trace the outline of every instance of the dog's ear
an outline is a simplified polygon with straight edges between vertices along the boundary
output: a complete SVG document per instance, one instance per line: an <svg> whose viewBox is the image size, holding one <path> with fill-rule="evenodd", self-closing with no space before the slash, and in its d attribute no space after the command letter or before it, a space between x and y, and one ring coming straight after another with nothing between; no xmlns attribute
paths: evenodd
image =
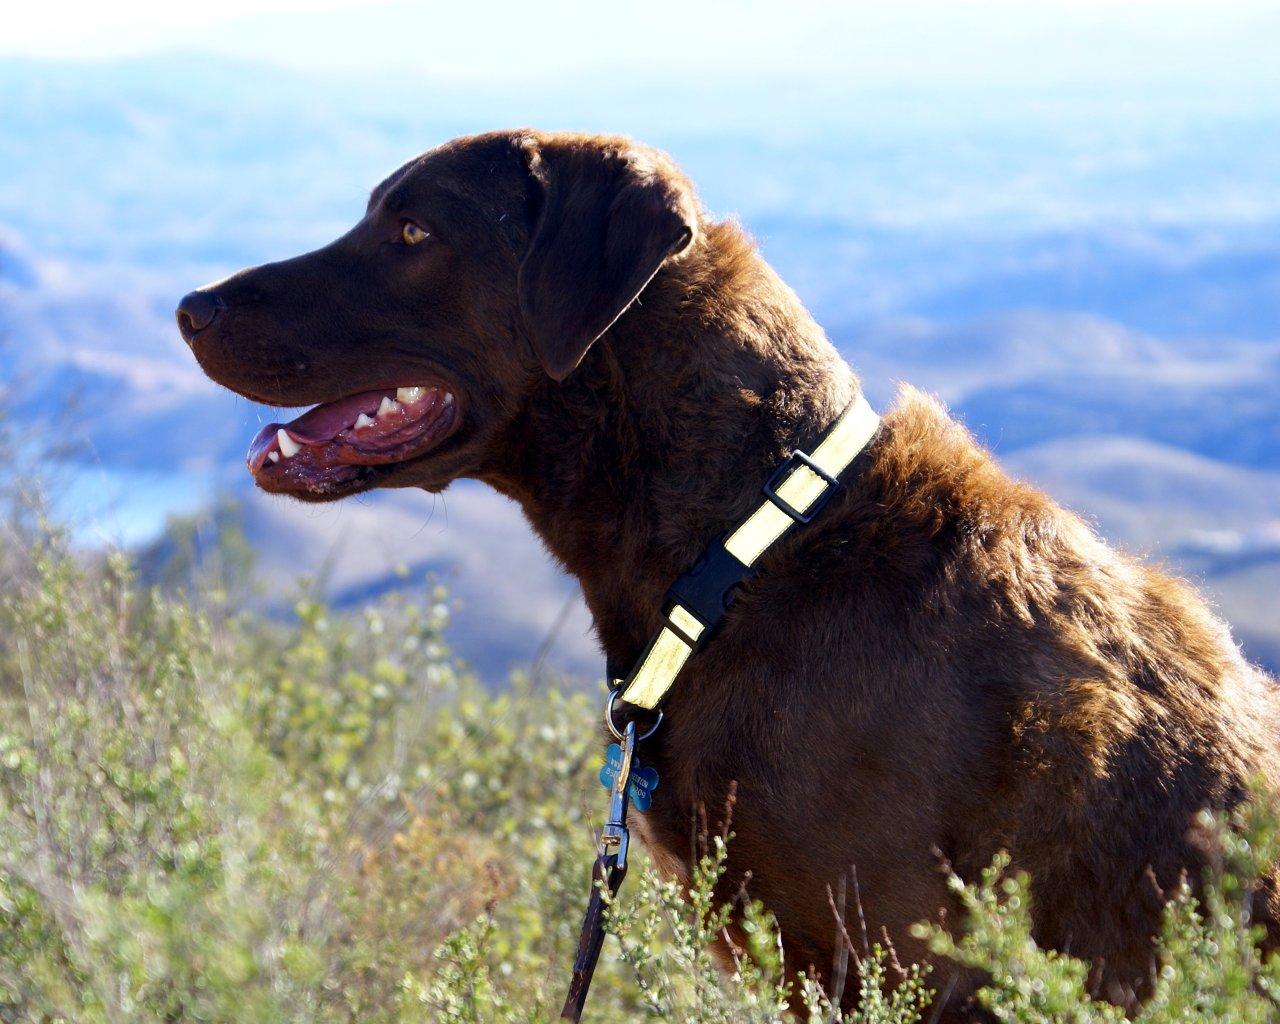
<svg viewBox="0 0 1280 1024"><path fill-rule="evenodd" d="M521 316L536 355L552 378L561 382L578 365L590 347L635 300L667 259L689 247L697 225L696 205L687 182L661 155L638 146L573 142L544 145L525 139L522 145L538 199L529 245L519 269L518 294Z"/></svg>

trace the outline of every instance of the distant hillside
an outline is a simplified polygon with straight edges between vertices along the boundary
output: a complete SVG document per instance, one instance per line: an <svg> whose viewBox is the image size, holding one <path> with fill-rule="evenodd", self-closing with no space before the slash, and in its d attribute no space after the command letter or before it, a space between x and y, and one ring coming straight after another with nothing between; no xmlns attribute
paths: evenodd
<svg viewBox="0 0 1280 1024"><path fill-rule="evenodd" d="M197 560L210 554L220 526L228 525L243 535L253 552L254 606L270 614L287 611L297 594L299 573L304 571L337 607L354 607L389 591L408 588L425 594L435 582L446 587L451 610L450 643L458 655L487 680L505 680L513 668L527 668L540 658L549 669L593 681L603 676L603 665L577 585L557 569L531 535L516 505L473 481L460 481L439 497L412 490L382 491L334 505L306 505L241 487L230 504L217 507L218 523L197 521ZM141 550L142 571L148 579L160 579L176 557L185 562L192 553L164 536Z"/></svg>
<svg viewBox="0 0 1280 1024"><path fill-rule="evenodd" d="M1280 403L1276 399L1276 382L1280 377L1280 345L1274 345L1266 358L1246 360L1239 376L1226 379L1163 379L1157 374L1124 378L1100 374L1090 368L1076 374L1031 380L975 390L955 403L955 412L1002 451L1012 451L1075 433L1127 434L1222 461L1257 468L1280 467ZM1218 364L1205 360L1206 371Z"/></svg>
<svg viewBox="0 0 1280 1024"><path fill-rule="evenodd" d="M1280 674L1280 473L1259 471L1220 463L1182 450L1133 438L1080 435L1017 451L1001 460L1015 477L1034 482L1098 527L1101 533L1137 555L1157 561L1190 580L1214 600L1251 656Z"/></svg>
<svg viewBox="0 0 1280 1024"><path fill-rule="evenodd" d="M1280 474L1239 467L1138 438L1083 432L1003 455L1002 461L1014 476L1036 482L1069 507L1095 522L1107 536L1136 550L1175 551L1207 533L1242 535L1257 525L1280 520Z"/></svg>

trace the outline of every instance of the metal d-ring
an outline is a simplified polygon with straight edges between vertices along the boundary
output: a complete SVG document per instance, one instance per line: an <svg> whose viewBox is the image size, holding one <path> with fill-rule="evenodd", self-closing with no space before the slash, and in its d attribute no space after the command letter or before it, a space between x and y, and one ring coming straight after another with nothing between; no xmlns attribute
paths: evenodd
<svg viewBox="0 0 1280 1024"><path fill-rule="evenodd" d="M615 738L621 742L625 735L615 724L613 718L614 703L622 691L618 689L611 692L607 702L604 718L606 726ZM664 713L659 709L656 719L648 730L636 737L636 742L643 741L654 734L663 720Z"/></svg>

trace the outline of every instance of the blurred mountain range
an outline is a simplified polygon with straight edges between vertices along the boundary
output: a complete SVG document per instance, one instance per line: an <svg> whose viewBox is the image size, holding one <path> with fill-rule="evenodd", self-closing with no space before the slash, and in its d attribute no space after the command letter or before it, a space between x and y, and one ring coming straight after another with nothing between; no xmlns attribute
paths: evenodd
<svg viewBox="0 0 1280 1024"><path fill-rule="evenodd" d="M551 565L512 504L466 481L441 498L394 491L331 507L301 506L252 492L240 460L265 412L207 383L179 339L170 313L179 294L243 265L283 257L329 240L359 216L368 189L409 155L459 133L522 123L629 132L670 150L698 182L711 208L739 216L826 327L883 408L900 380L937 392L1016 476L1037 482L1119 544L1164 562L1205 587L1253 657L1280 669L1280 143L1280 101L1273 96L1106 96L1078 89L1049 97L968 90L944 97L903 92L829 97L807 104L804 83L756 83L746 90L629 91L565 81L517 97L439 83L311 75L234 62L174 58L88 64L0 61L0 370L6 415L44 459L58 505L86 543L154 544L168 514L198 512L234 495L272 606L302 573L320 575L337 601L353 602L409 579L438 577L460 602L454 644L487 677L536 660L587 677L601 670L575 586Z"/></svg>

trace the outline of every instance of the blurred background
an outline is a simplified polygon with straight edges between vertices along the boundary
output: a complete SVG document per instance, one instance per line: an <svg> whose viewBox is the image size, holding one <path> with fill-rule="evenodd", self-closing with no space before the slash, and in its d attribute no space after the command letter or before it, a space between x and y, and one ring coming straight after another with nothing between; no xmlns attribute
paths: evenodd
<svg viewBox="0 0 1280 1024"><path fill-rule="evenodd" d="M127 0L105 5L55 0L6 10L0 42L0 384L14 473L38 473L83 550L119 543L135 551L145 572L163 575L181 542L199 558L203 540L233 525L252 553L261 611L273 613L307 574L340 606L428 577L440 579L458 604L451 642L487 680L534 661L592 679L603 671L574 585L549 563L512 504L465 480L440 497L387 491L334 506L303 506L253 492L241 458L265 411L206 382L177 334L171 310L183 292L246 265L282 258L329 241L361 216L369 188L409 156L459 134L515 125L629 133L673 153L717 214L739 218L818 317L883 409L902 380L938 393L1016 476L1037 482L1123 547L1165 562L1210 593L1252 658L1280 670L1280 11L1275 4L1214 2L866 3L653 2L642 5L355 3L342 0L228 0L206 7Z"/></svg>

